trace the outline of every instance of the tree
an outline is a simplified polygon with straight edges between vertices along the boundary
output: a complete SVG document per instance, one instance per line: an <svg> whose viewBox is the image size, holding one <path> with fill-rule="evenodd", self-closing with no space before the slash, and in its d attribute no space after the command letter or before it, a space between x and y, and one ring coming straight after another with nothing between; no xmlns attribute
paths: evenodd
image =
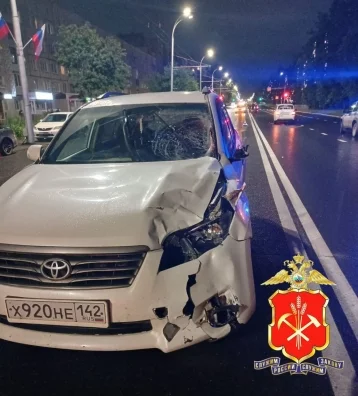
<svg viewBox="0 0 358 396"><path fill-rule="evenodd" d="M199 86L194 76L186 69L174 69L174 91L195 91L199 90ZM163 92L170 91L171 74L170 67L166 67L163 74L158 73L153 76L148 82L149 90L153 92Z"/></svg>
<svg viewBox="0 0 358 396"><path fill-rule="evenodd" d="M76 25L62 26L60 28L56 54L57 60L60 64L67 68L71 79L75 88L81 96L95 97L107 91L121 91L128 86L129 76L130 69L125 62L125 53L119 41L113 37L100 37L94 29L88 23L80 27Z"/></svg>

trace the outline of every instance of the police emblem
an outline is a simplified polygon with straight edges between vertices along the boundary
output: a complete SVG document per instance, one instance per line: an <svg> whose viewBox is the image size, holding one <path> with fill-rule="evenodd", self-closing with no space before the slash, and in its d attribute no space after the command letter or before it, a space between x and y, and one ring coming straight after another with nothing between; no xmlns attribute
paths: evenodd
<svg viewBox="0 0 358 396"><path fill-rule="evenodd" d="M327 285L336 285L313 267L314 263L303 256L298 255L293 257L293 261L286 260L284 264L289 270L284 269L262 284L266 286L280 284L285 282L290 284L289 290L277 290L269 299L269 303L272 309L272 322L268 327L268 341L271 348L278 351L282 351L283 355L296 363L280 366L280 358L272 358L259 362L255 362L255 369L260 369L271 366L272 373L277 375L287 371L293 374L307 374L308 371L319 374L325 374L327 365L338 368L343 368L343 363L329 359L332 364L326 363L327 359L318 358L318 365L301 363L313 356L315 352L326 349L330 341L329 326L326 322L326 308L330 299L320 290L311 290L314 284Z"/></svg>

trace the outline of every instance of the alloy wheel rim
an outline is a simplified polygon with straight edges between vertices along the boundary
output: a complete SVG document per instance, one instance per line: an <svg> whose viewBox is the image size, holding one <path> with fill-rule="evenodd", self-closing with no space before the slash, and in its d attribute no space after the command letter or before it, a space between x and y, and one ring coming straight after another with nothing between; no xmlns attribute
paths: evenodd
<svg viewBox="0 0 358 396"><path fill-rule="evenodd" d="M7 154L11 154L12 149L12 145L9 143L8 144L4 144L3 147L4 152Z"/></svg>

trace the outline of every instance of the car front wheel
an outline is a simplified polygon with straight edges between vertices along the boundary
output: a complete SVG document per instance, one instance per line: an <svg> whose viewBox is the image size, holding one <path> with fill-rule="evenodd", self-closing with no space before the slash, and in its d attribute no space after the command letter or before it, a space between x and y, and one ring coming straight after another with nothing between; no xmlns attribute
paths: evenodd
<svg viewBox="0 0 358 396"><path fill-rule="evenodd" d="M6 156L12 154L14 147L13 143L10 139L6 138L1 142L0 147L0 152L1 154Z"/></svg>
<svg viewBox="0 0 358 396"><path fill-rule="evenodd" d="M355 137L358 131L358 123L354 123L352 129L352 136Z"/></svg>
<svg viewBox="0 0 358 396"><path fill-rule="evenodd" d="M345 132L345 129L343 125L343 121L341 121L340 129L340 133L342 136Z"/></svg>

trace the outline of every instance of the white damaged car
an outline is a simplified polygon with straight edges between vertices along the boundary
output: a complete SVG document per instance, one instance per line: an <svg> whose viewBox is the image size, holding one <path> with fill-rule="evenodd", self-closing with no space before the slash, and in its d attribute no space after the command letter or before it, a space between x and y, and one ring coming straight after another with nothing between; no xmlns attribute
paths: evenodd
<svg viewBox="0 0 358 396"><path fill-rule="evenodd" d="M154 348L169 352L206 340L221 338L249 320L256 308L250 245L252 235L248 200L245 191L245 166L247 151L232 124L222 100L213 93L187 92L120 96L95 101L81 108L55 137L45 152L40 145L30 146L28 155L35 163L20 172L0 187L0 338L8 341L54 348L109 351Z"/></svg>

